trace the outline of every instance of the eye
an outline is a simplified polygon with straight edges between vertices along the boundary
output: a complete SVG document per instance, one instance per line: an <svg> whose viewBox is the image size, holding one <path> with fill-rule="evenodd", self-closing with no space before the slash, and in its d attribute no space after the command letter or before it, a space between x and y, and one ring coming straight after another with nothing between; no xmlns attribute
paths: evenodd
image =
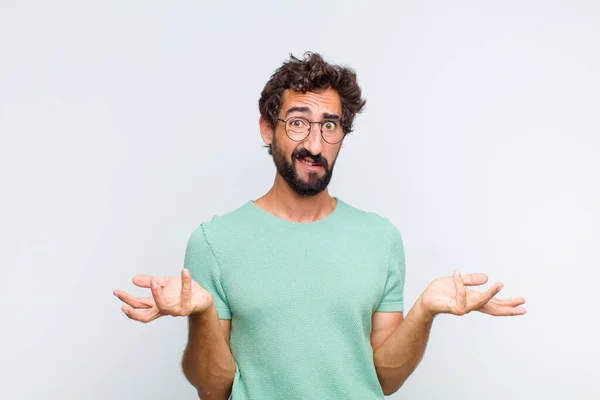
<svg viewBox="0 0 600 400"><path fill-rule="evenodd" d="M298 118L294 119L290 119L288 122L288 123L291 128L298 129L303 129L306 125L305 121L301 119L296 119Z"/></svg>
<svg viewBox="0 0 600 400"><path fill-rule="evenodd" d="M323 124L323 129L327 131L331 131L335 130L337 126L335 122L331 121L328 121Z"/></svg>

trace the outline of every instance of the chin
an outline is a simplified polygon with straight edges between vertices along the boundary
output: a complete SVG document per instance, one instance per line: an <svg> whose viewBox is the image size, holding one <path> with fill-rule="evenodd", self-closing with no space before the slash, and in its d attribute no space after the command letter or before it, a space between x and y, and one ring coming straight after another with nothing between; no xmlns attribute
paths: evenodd
<svg viewBox="0 0 600 400"><path fill-rule="evenodd" d="M302 196L308 197L312 197L323 192L324 188L323 190L309 189L311 190L301 189L299 190L295 190L296 193Z"/></svg>
<svg viewBox="0 0 600 400"><path fill-rule="evenodd" d="M325 175L326 172L325 169L323 169L319 172L311 172L306 170L300 166L297 165L296 168L296 175L299 176L305 175L306 176L320 176Z"/></svg>

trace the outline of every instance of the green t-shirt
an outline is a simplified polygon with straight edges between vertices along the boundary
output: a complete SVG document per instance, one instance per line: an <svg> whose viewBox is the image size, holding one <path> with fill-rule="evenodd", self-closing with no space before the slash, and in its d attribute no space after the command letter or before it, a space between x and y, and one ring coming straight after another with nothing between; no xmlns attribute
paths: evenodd
<svg viewBox="0 0 600 400"><path fill-rule="evenodd" d="M250 201L239 208L202 224L192 233L186 249L185 266L190 270L192 278L212 294L219 318L231 319L230 346L237 367L230 400L368 400L383 399L384 395L377 378L370 339L372 314L376 311L402 311L405 268L404 250L400 233L387 218L353 207L337 198L335 210L321 220L308 223L292 222L266 212Z"/></svg>

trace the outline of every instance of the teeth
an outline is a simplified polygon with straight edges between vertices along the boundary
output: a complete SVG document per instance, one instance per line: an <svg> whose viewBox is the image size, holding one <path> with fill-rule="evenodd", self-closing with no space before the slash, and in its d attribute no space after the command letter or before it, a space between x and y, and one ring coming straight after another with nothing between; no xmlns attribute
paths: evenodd
<svg viewBox="0 0 600 400"><path fill-rule="evenodd" d="M307 160L309 159L303 158L298 157L298 160L303 163L309 166L322 166L322 164L317 164L317 163L313 161L311 161Z"/></svg>

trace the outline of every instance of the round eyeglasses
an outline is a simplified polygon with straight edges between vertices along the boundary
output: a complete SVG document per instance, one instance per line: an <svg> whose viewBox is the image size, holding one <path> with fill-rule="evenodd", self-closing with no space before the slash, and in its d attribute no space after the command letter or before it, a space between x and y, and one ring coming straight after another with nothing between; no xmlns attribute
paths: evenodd
<svg viewBox="0 0 600 400"><path fill-rule="evenodd" d="M285 131L287 135L291 140L300 142L307 138L313 123L319 124L320 126L321 135L325 142L332 144L338 144L346 135L341 125L334 121L309 121L308 119L300 117L291 117L285 120L279 118L277 119L285 124Z"/></svg>

